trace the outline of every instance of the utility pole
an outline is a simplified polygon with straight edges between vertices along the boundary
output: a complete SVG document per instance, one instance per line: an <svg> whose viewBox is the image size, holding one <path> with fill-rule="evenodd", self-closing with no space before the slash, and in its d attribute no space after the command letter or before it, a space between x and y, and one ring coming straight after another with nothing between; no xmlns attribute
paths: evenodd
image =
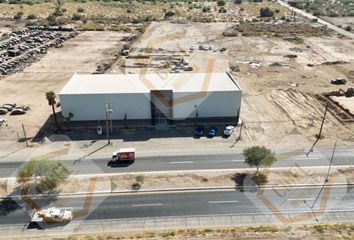
<svg viewBox="0 0 354 240"><path fill-rule="evenodd" d="M329 103L327 102L325 109L325 110L322 121L321 126L319 132L319 133L316 140L312 146L306 154L308 156L311 151L312 153L313 149L319 140L320 140L321 136L324 123L328 109Z"/></svg>
<svg viewBox="0 0 354 240"><path fill-rule="evenodd" d="M324 124L325 119L327 112L329 104L328 101L325 108L325 110L324 115L322 121L319 133L318 138L321 138L322 129Z"/></svg>
<svg viewBox="0 0 354 240"><path fill-rule="evenodd" d="M23 122L22 124L22 127L23 131L26 144L27 148L28 147L28 143L26 133Z"/></svg>
<svg viewBox="0 0 354 240"><path fill-rule="evenodd" d="M107 134L108 144L111 144L110 140L109 129L108 124L109 126L109 117L108 117L110 113L114 112L113 111L110 104L106 104L105 108L106 120L106 130Z"/></svg>
<svg viewBox="0 0 354 240"><path fill-rule="evenodd" d="M330 172L333 161L335 151L337 143L337 140L336 140L334 145L331 158L328 170L325 181L327 184L328 180L328 179Z"/></svg>

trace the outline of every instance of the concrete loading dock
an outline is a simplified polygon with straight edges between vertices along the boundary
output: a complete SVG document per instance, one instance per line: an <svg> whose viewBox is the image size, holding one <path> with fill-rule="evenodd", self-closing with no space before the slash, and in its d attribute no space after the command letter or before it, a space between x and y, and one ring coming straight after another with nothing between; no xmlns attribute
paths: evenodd
<svg viewBox="0 0 354 240"><path fill-rule="evenodd" d="M181 123L203 122L222 123L236 123L239 119L242 91L229 73L184 73L182 74L169 74L165 76L157 74L114 74L92 75L74 74L60 93L60 99L63 116L68 116L70 112L74 115L71 121L101 121L106 119L105 106L109 105L112 109L109 118L119 125L127 122L145 126L150 125L171 125Z"/></svg>

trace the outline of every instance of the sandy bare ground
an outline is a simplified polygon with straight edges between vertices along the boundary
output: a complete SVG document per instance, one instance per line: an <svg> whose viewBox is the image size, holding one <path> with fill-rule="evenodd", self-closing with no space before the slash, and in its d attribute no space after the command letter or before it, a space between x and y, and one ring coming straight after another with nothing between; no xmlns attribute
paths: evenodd
<svg viewBox="0 0 354 240"><path fill-rule="evenodd" d="M13 141L17 139L17 131L22 135L21 124L26 125L27 137L33 137L46 121L51 114L51 110L45 98L45 93L51 90L58 94L69 79L75 72L79 72L90 73L95 71L98 63L112 52L117 47L122 36L120 32L83 32L75 38L64 43L64 47L59 49L50 49L48 53L39 61L24 69L24 71L4 78L0 80L0 103L11 102L15 102L19 105L29 105L31 109L26 115L18 116L5 115L8 121L8 127L4 128L0 128L0 139L4 141L9 139Z"/></svg>
<svg viewBox="0 0 354 240"><path fill-rule="evenodd" d="M150 55L175 56L186 59L195 72L205 72L209 61L215 61L213 72L224 71L230 67L233 71L232 73L244 91L243 101L241 109L241 118L245 123L244 142L272 146L281 144L286 148L293 148L302 143L312 142L320 128L321 120L325 107L315 98L315 94L339 90L338 86L330 85L330 80L337 77L342 77L349 80L346 87L354 87L354 53L354 46L352 40L342 39L335 37L307 37L303 44L296 44L279 38L265 37L222 37L222 32L233 24L229 23L187 24L177 24L156 22L151 24L140 40L134 44L132 54L150 56L148 59L122 59L124 65L128 66L122 71L136 73L155 72L168 74L169 69L159 68L165 61L157 61L155 57ZM324 141L332 142L337 138L348 144L354 139L353 131L353 124L342 124L333 115L329 114L323 130ZM227 51L223 53L210 51L188 50L192 46L197 49L199 45L206 45L215 48L227 47ZM249 62L254 60L260 64L260 68L252 68ZM149 64L154 65L147 68L140 65ZM288 55L296 55L295 59L286 57Z"/></svg>
<svg viewBox="0 0 354 240"><path fill-rule="evenodd" d="M247 185L252 186L256 185L253 177L255 170L220 170L216 171L183 171L160 173L161 172L151 173L138 173L104 174L107 176L79 176L71 175L57 190L61 193L73 193L88 192L89 185L94 183L94 191L117 191L134 190L133 184L139 183L141 190L148 189L194 188L197 187L219 187L226 186L230 187L235 186L241 186L239 181L242 174L248 174L250 178L246 177ZM286 170L278 169L264 169L260 172L268 179L262 184L273 186L295 184L323 184L328 168L298 168L294 167ZM345 183L354 181L354 167L336 167L331 170L332 183ZM14 179L6 180L7 189L0 188L0 195L10 194L17 185ZM2 180L2 187L5 180Z"/></svg>

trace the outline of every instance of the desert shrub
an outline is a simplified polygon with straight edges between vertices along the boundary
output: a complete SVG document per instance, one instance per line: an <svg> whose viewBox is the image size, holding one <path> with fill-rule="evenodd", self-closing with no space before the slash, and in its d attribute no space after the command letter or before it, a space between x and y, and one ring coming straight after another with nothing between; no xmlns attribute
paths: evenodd
<svg viewBox="0 0 354 240"><path fill-rule="evenodd" d="M35 14L31 14L27 16L27 19L32 20L32 19L36 19L37 17Z"/></svg>

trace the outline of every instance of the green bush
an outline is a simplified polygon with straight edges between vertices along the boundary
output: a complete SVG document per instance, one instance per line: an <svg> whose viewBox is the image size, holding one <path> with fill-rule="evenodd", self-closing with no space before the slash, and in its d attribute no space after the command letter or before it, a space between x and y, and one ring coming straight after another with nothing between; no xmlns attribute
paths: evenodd
<svg viewBox="0 0 354 240"><path fill-rule="evenodd" d="M17 12L15 16L14 17L15 20L19 20L22 19L23 13L24 12Z"/></svg>
<svg viewBox="0 0 354 240"><path fill-rule="evenodd" d="M219 13L226 13L227 11L224 7L220 7L222 8L219 8L218 12L219 10Z"/></svg>
<svg viewBox="0 0 354 240"><path fill-rule="evenodd" d="M211 9L210 6L204 6L203 5L202 10L205 14L205 12L210 12Z"/></svg>
<svg viewBox="0 0 354 240"><path fill-rule="evenodd" d="M27 16L27 19L32 20L37 18L38 17L34 14L31 14Z"/></svg>
<svg viewBox="0 0 354 240"><path fill-rule="evenodd" d="M226 3L225 0L218 0L217 3L218 6L225 6Z"/></svg>
<svg viewBox="0 0 354 240"><path fill-rule="evenodd" d="M77 11L77 12L82 13L86 11L82 8L78 8Z"/></svg>
<svg viewBox="0 0 354 240"><path fill-rule="evenodd" d="M237 4L241 4L242 2L242 0L235 0L234 3Z"/></svg>
<svg viewBox="0 0 354 240"><path fill-rule="evenodd" d="M73 14L72 19L73 20L77 21L80 20L81 20L82 16L78 14L74 13L76 14Z"/></svg>
<svg viewBox="0 0 354 240"><path fill-rule="evenodd" d="M171 17L175 15L175 13L171 11L167 11L164 16L166 18L167 18Z"/></svg>
<svg viewBox="0 0 354 240"><path fill-rule="evenodd" d="M260 11L260 16L263 17L273 17L274 15L273 9L272 11L269 7L264 7L266 8L261 8Z"/></svg>

